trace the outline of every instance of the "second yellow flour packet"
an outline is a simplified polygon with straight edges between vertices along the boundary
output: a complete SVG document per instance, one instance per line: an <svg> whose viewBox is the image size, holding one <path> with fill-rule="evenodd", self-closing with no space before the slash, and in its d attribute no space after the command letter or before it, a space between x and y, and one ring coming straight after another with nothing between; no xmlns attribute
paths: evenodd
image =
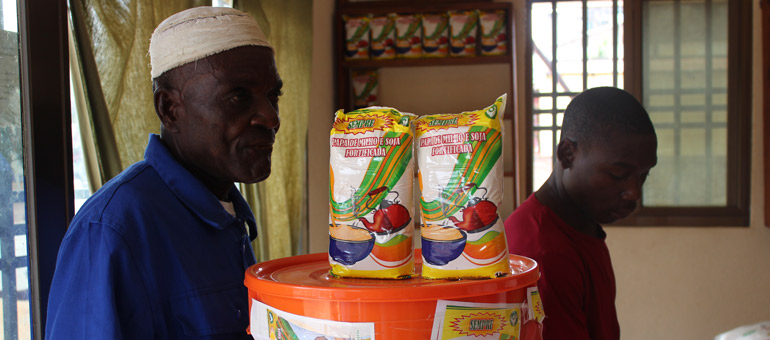
<svg viewBox="0 0 770 340"><path fill-rule="evenodd" d="M429 279L493 278L511 274L504 224L498 213L498 207L503 203L502 116L504 112L507 95L503 94L490 106L481 110L456 114L443 114L422 116L415 121L415 147L418 158L421 216L422 255L423 259L422 276Z"/></svg>

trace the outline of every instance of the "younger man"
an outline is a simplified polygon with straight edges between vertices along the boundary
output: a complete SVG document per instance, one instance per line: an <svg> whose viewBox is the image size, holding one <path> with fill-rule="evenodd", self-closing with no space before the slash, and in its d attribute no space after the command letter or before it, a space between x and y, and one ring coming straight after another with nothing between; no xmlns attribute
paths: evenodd
<svg viewBox="0 0 770 340"><path fill-rule="evenodd" d="M565 111L560 141L557 148L557 161L548 180L505 221L505 225L510 253L531 257L538 262L541 275L538 284L546 317L543 322L543 340L619 339L620 333L615 306L615 280L608 250L605 241L606 235L601 225L624 218L634 211L641 196L641 187L656 161L657 139L652 122L642 105L630 94L617 88L603 87L586 90L574 98Z"/></svg>

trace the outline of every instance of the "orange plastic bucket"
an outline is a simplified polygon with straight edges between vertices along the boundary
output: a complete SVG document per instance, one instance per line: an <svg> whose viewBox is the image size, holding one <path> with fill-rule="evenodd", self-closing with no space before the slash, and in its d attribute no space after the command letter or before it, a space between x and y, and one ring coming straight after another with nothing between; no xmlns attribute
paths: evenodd
<svg viewBox="0 0 770 340"><path fill-rule="evenodd" d="M437 303L441 300L476 303L503 304L522 303L527 301L527 288L535 286L540 275L537 263L533 260L522 256L510 255L510 262L513 274L505 277L485 280L427 280L419 276L422 265L420 249L415 250L415 267L417 274L414 278L403 280L389 280L338 278L331 275L327 252L296 256L263 262L250 267L246 272L245 283L249 290L250 304L255 300L278 311L315 319L356 323L374 323L374 336L375 340L431 339ZM252 333L256 339L276 339L275 334L258 334L254 326L254 315L252 315ZM526 338L522 331L519 339Z"/></svg>

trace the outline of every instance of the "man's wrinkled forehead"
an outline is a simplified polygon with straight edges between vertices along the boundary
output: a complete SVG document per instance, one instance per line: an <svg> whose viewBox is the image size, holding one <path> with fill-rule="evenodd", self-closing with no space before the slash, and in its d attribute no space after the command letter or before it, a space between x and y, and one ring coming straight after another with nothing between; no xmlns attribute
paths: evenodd
<svg viewBox="0 0 770 340"><path fill-rule="evenodd" d="M207 57L242 46L260 46L272 49L260 27L253 18L242 12L231 8L211 7L196 7L175 14L163 21L156 29L152 36L149 50L152 68L151 75L153 79L173 68L200 60Z"/></svg>

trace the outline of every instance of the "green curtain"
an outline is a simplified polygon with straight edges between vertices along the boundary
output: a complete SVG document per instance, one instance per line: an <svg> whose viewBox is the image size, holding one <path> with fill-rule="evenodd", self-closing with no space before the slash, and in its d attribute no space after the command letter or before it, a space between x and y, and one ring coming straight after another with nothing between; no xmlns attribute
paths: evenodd
<svg viewBox="0 0 770 340"><path fill-rule="evenodd" d="M143 159L148 134L159 131L160 124L154 112L148 52L150 37L155 27L165 18L186 8L209 4L211 1L188 0L70 0L72 23L77 49L76 59L80 61L88 115L85 120L91 124L97 159L90 162L99 169L102 183L111 178L131 164Z"/></svg>
<svg viewBox="0 0 770 340"><path fill-rule="evenodd" d="M276 61L279 74L284 82L283 95L279 102L281 126L277 136L272 159L272 173L268 179L257 184L241 185L241 190L255 213L259 226L259 236L253 244L257 258L261 261L306 253L308 248L307 232L306 147L309 110L310 80L310 69L312 54L312 0L263 0L235 2L235 7L248 13L256 18L276 52Z"/></svg>
<svg viewBox="0 0 770 340"><path fill-rule="evenodd" d="M75 99L86 132L90 129L91 135L83 139L86 144L91 136L92 144L85 147L94 190L128 166L142 159L149 133L158 133L160 125L154 111L148 50L150 37L155 27L167 17L187 8L212 4L209 0L70 0L72 38L71 59L78 61L73 67ZM312 25L312 0L237 1L234 6L254 16L263 28L271 44L275 47L278 70L284 82L284 95L279 101L281 124L273 154L272 174L266 181L253 185L240 185L240 189L253 209L259 225L259 236L254 245L257 259L261 261L305 253L307 249L306 186L306 138L309 103Z"/></svg>

